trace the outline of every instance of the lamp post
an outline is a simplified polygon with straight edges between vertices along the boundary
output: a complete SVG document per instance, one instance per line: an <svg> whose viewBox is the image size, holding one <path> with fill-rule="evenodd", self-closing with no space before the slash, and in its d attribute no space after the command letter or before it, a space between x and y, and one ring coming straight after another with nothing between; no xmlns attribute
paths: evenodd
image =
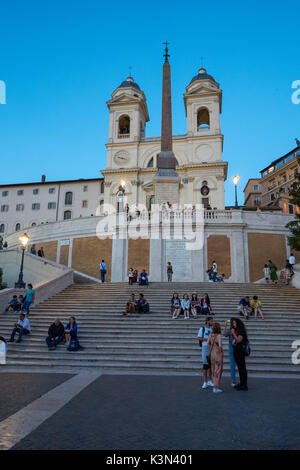
<svg viewBox="0 0 300 470"><path fill-rule="evenodd" d="M237 185L240 178L240 177L236 175L236 176L233 177L233 182L235 186L235 208L238 208L238 204L237 191Z"/></svg>
<svg viewBox="0 0 300 470"><path fill-rule="evenodd" d="M20 238L19 236L19 240L21 244L22 254L21 264L20 269L18 281L15 284L15 288L25 288L25 283L23 280L23 273L24 259L24 255L26 247L30 238L25 232Z"/></svg>

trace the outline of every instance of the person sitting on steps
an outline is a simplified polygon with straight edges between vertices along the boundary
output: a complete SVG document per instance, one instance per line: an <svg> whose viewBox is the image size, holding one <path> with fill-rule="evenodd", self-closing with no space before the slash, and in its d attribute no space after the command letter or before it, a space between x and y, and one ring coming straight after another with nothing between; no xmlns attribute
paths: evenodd
<svg viewBox="0 0 300 470"><path fill-rule="evenodd" d="M14 328L11 335L9 342L14 342L14 338L16 333L20 334L19 335L17 342L18 343L22 342L22 337L23 335L27 335L30 333L31 329L30 324L28 318L25 317L25 314L21 313L19 317L19 320L14 324Z"/></svg>
<svg viewBox="0 0 300 470"><path fill-rule="evenodd" d="M138 282L139 285L147 285L149 284L148 275L145 270L144 268L140 274L140 276Z"/></svg>
<svg viewBox="0 0 300 470"><path fill-rule="evenodd" d="M150 309L149 303L148 302L142 293L140 295L139 293L139 298L137 302L136 308L138 313L149 313Z"/></svg>
<svg viewBox="0 0 300 470"><path fill-rule="evenodd" d="M57 317L56 317L53 324L49 327L48 333L48 337L46 338L46 342L50 351L56 349L57 345L63 340L64 336L64 325L59 321L61 320Z"/></svg>
<svg viewBox="0 0 300 470"><path fill-rule="evenodd" d="M171 301L171 311L172 319L177 319L181 312L181 301L179 297L178 293L174 293L172 298Z"/></svg>
<svg viewBox="0 0 300 470"><path fill-rule="evenodd" d="M127 315L129 313L134 313L136 312L136 308L137 302L134 294L131 294L129 299L126 305L126 311L123 312L123 315Z"/></svg>

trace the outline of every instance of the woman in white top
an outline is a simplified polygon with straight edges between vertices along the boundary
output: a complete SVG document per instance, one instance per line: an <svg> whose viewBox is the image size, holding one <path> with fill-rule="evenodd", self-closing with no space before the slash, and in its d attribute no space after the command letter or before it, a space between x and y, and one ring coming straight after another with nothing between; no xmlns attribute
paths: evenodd
<svg viewBox="0 0 300 470"><path fill-rule="evenodd" d="M189 319L190 306L190 302L189 298L187 294L185 294L181 302L181 306L184 313L184 317L185 319Z"/></svg>

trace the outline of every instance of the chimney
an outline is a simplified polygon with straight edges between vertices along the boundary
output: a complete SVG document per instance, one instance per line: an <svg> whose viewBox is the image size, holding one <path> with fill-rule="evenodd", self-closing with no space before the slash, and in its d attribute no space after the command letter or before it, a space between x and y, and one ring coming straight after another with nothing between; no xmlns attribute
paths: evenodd
<svg viewBox="0 0 300 470"><path fill-rule="evenodd" d="M44 183L45 183L46 179L46 175L43 174L41 178L41 182Z"/></svg>

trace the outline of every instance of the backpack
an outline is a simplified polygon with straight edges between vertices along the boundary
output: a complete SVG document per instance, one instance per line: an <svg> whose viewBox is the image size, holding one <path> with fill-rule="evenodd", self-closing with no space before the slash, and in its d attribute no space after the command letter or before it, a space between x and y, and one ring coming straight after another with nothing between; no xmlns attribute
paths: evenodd
<svg viewBox="0 0 300 470"><path fill-rule="evenodd" d="M204 338L205 332L205 326L203 326L202 329L202 338ZM202 350L202 343L204 342L199 340L199 345Z"/></svg>
<svg viewBox="0 0 300 470"><path fill-rule="evenodd" d="M249 341L248 341L244 343L243 344L243 351L245 356L250 356L251 352L251 349Z"/></svg>
<svg viewBox="0 0 300 470"><path fill-rule="evenodd" d="M67 349L69 351L78 351L79 349L79 342L77 338L72 338L74 339L71 339L70 343Z"/></svg>

